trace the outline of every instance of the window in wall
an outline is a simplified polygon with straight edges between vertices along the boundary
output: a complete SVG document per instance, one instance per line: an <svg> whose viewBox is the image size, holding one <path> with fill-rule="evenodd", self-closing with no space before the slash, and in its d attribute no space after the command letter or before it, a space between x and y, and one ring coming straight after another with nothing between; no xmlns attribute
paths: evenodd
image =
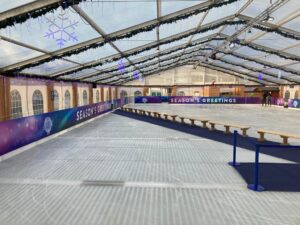
<svg viewBox="0 0 300 225"><path fill-rule="evenodd" d="M185 96L185 95L184 91L180 91L179 94L179 96Z"/></svg>
<svg viewBox="0 0 300 225"><path fill-rule="evenodd" d="M71 108L71 99L70 92L67 90L65 93L65 97L64 101L65 109Z"/></svg>
<svg viewBox="0 0 300 225"><path fill-rule="evenodd" d="M100 102L100 94L98 89L96 92L96 103Z"/></svg>
<svg viewBox="0 0 300 225"><path fill-rule="evenodd" d="M33 111L34 115L36 115L44 113L43 102L43 96L41 92L42 91L36 90L35 90L33 94L32 102L33 104Z"/></svg>
<svg viewBox="0 0 300 225"><path fill-rule="evenodd" d="M59 95L57 91L55 89L53 92L53 99L54 107L54 111L58 111L59 109Z"/></svg>
<svg viewBox="0 0 300 225"><path fill-rule="evenodd" d="M12 90L14 91L11 91L11 119L21 118L23 116L22 111L22 104L21 97L20 93L16 90Z"/></svg>
<svg viewBox="0 0 300 225"><path fill-rule="evenodd" d="M122 90L120 94L120 97L123 98L127 97L128 95L126 91Z"/></svg>
<svg viewBox="0 0 300 225"><path fill-rule="evenodd" d="M88 103L88 99L87 92L85 89L83 92L83 105L87 105Z"/></svg>
<svg viewBox="0 0 300 225"><path fill-rule="evenodd" d="M298 99L299 97L299 91L297 91L299 90L295 91L294 99Z"/></svg>
<svg viewBox="0 0 300 225"><path fill-rule="evenodd" d="M115 92L115 90L113 90L112 93L112 98L113 100L116 99Z"/></svg>
<svg viewBox="0 0 300 225"><path fill-rule="evenodd" d="M290 92L287 90L285 93L284 99L286 100L284 101L288 101L290 98Z"/></svg>
<svg viewBox="0 0 300 225"><path fill-rule="evenodd" d="M135 91L134 94L134 96L142 96L142 95L141 91Z"/></svg>

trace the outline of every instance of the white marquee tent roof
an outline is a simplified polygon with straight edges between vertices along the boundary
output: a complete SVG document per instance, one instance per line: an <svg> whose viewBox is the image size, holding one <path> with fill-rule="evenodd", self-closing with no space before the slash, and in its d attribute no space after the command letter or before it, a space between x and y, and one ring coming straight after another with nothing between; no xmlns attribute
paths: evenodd
<svg viewBox="0 0 300 225"><path fill-rule="evenodd" d="M131 81L136 76L148 76L167 69L189 64L190 65L206 67L231 74L252 81L263 84L289 84L300 83L300 0L294 0L110 0L13 0L1 0L0 19L0 74L10 76L24 76L118 85Z"/></svg>

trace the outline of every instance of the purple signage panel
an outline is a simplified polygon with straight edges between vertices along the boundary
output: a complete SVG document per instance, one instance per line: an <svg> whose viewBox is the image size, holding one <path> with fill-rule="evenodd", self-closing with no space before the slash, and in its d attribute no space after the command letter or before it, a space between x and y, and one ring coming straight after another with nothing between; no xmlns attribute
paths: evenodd
<svg viewBox="0 0 300 225"><path fill-rule="evenodd" d="M0 123L0 156L21 147L43 138L58 132L75 125L104 113L110 111L111 107L111 102L105 102L103 103L98 103L90 105L47 113L42 114L33 116L25 117L17 119L5 121ZM124 102L124 100L115 100L114 103L116 107L121 106Z"/></svg>
<svg viewBox="0 0 300 225"><path fill-rule="evenodd" d="M159 96L139 96L135 97L135 103L162 103L162 98Z"/></svg>
<svg viewBox="0 0 300 225"><path fill-rule="evenodd" d="M169 103L172 104L261 104L261 98L257 97L203 97L183 96L171 96L173 97L169 97Z"/></svg>
<svg viewBox="0 0 300 225"><path fill-rule="evenodd" d="M288 106L294 108L300 108L300 100L298 99L289 99L288 102ZM285 102L286 101L282 98L278 98L276 104L279 106L284 106Z"/></svg>

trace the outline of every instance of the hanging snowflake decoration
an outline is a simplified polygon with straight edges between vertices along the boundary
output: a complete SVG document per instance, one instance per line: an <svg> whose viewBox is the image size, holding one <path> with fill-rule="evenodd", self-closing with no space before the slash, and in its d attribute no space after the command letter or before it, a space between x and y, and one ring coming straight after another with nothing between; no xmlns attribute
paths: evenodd
<svg viewBox="0 0 300 225"><path fill-rule="evenodd" d="M76 34L74 32L79 22L77 21L72 21L66 16L66 12L62 10L57 19L52 19L46 18L47 22L48 23L49 23L48 31L46 33L45 37L54 39L57 43L57 45L61 48L64 46L66 42L71 41L78 41Z"/></svg>
<svg viewBox="0 0 300 225"><path fill-rule="evenodd" d="M125 73L125 66L126 68L124 61L123 63L122 58L118 63L118 69L121 74Z"/></svg>
<svg viewBox="0 0 300 225"><path fill-rule="evenodd" d="M134 71L133 74L133 79L138 80L139 78L139 72L138 71Z"/></svg>
<svg viewBox="0 0 300 225"><path fill-rule="evenodd" d="M139 78L140 82L144 82L144 76L140 75Z"/></svg>
<svg viewBox="0 0 300 225"><path fill-rule="evenodd" d="M278 80L280 80L282 76L282 72L280 71L278 71Z"/></svg>

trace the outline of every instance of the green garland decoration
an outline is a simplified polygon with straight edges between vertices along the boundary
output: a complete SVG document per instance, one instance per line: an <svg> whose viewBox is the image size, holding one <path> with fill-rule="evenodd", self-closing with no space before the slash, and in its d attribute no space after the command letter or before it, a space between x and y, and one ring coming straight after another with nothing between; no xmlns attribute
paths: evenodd
<svg viewBox="0 0 300 225"><path fill-rule="evenodd" d="M38 9L34 11L30 11L25 13L20 14L16 16L7 18L7 19L0 21L0 29L3 29L10 26L14 26L17 24L23 23L27 21L28 19L32 18L36 18L43 15L47 14L48 12L52 12L58 8L61 7L64 9L65 9L71 6L79 4L80 2L87 1L85 0L61 0L61 1L47 6L43 8Z"/></svg>

